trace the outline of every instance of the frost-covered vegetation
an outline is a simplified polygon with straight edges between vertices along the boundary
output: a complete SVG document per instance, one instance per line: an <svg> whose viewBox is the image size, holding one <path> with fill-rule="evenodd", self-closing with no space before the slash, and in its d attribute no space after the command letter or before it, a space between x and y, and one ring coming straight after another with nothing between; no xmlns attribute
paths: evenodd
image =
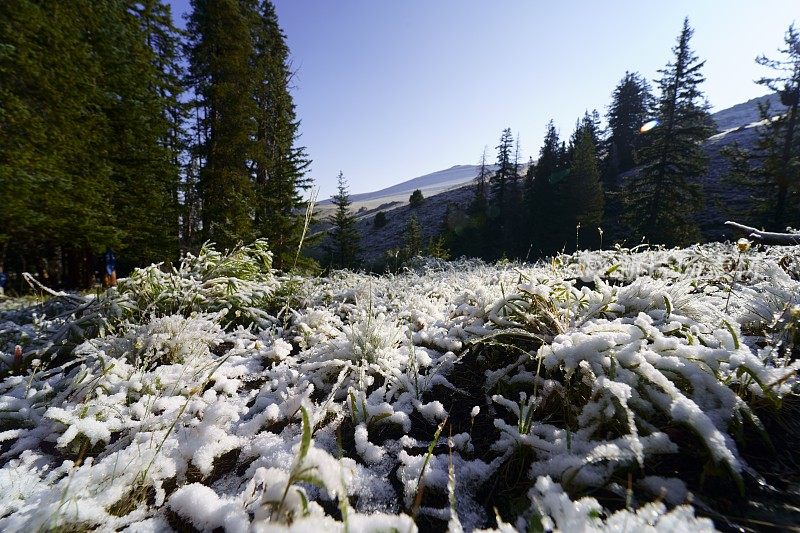
<svg viewBox="0 0 800 533"><path fill-rule="evenodd" d="M737 523L736 502L774 491L780 480L797 482L798 406L797 360L800 355L800 248L715 244L676 250L653 249L582 252L533 265L419 261L402 274L378 277L340 270L327 278L303 279L271 271L271 254L262 241L224 256L207 247L172 270L160 265L139 270L97 299L59 295L40 305L4 310L0 320L0 530L83 529L146 531L193 528L197 530L388 531L492 529L502 531L707 531Z"/></svg>

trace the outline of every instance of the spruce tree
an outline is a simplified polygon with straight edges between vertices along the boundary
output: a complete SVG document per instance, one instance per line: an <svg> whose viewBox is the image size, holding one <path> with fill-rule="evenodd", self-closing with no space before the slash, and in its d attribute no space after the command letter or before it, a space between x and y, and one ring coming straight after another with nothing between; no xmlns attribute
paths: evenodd
<svg viewBox="0 0 800 533"><path fill-rule="evenodd" d="M45 6L40 2L14 0L0 4L0 134L0 180L2 249L9 249L15 263L10 270L38 268L50 283L78 287L91 283L95 256L109 246L118 250L122 269L154 261L174 259L178 252L178 209L182 140L178 49L180 36L172 24L169 8L159 0L79 1Z"/></svg>
<svg viewBox="0 0 800 533"><path fill-rule="evenodd" d="M776 72L771 76L763 77L756 82L780 94L781 103L788 109L777 120L773 120L768 107L762 109L762 119L769 119L760 137L758 148L765 157L763 162L762 173L773 190L774 208L770 221L773 229L777 231L784 231L788 223L796 227L800 226L800 144L800 34L793 24L788 29L784 38L786 47L780 50L784 57L774 60L761 55L756 60L758 64L769 68Z"/></svg>
<svg viewBox="0 0 800 533"><path fill-rule="evenodd" d="M404 256L407 258L412 258L418 255L422 252L422 234L420 225L415 215L412 214L409 220L406 230L406 236L404 246Z"/></svg>
<svg viewBox="0 0 800 533"><path fill-rule="evenodd" d="M329 243L327 247L329 259L329 266L336 268L356 268L358 261L358 257L360 236L357 228L355 215L350 212L351 203L345 178L340 170L337 179L337 194L332 197L332 202L337 209L330 218L332 227L329 231Z"/></svg>
<svg viewBox="0 0 800 533"><path fill-rule="evenodd" d="M550 254L561 248L566 242L566 236L570 231L566 219L563 195L564 181L567 176L565 149L564 145L560 140L552 119L547 125L546 134L526 192L526 203L531 219L533 237L532 242L532 250L539 254Z"/></svg>
<svg viewBox="0 0 800 533"><path fill-rule="evenodd" d="M686 18L674 49L674 59L660 72L662 76L659 82L660 96L653 113L659 124L650 131L650 145L641 151L641 169L625 184L626 220L633 229L635 238L645 237L651 242L673 246L684 245L699 239L699 229L693 216L703 206L701 185L696 181L707 171L707 158L700 144L713 132L709 122L708 105L699 87L704 79L700 71L704 63L698 59L690 47L690 40L693 32Z"/></svg>
<svg viewBox="0 0 800 533"><path fill-rule="evenodd" d="M445 229L447 246L456 256L463 255L478 257L487 257L487 243L489 239L488 214L488 190L491 173L487 160L487 149L485 146L478 164L478 172L473 182L473 197L468 206L464 209L454 204L448 204L445 219Z"/></svg>
<svg viewBox="0 0 800 533"><path fill-rule="evenodd" d="M255 145L252 154L255 177L255 229L258 236L267 238L274 255L275 268L289 268L296 257L305 222L302 213L306 203L302 194L311 187L311 179L305 175L310 162L303 147L298 145L299 123L296 117L294 102L290 92L293 75L286 38L280 27L274 5L268 0L263 0L251 14L253 43L252 71L248 75L254 79L253 96L257 111L256 116Z"/></svg>
<svg viewBox="0 0 800 533"><path fill-rule="evenodd" d="M512 179L514 168L513 156L512 152L514 140L510 128L506 128L502 132L499 143L496 148L497 152L497 163L498 169L490 179L492 198L491 200L495 210L501 213L505 210L506 196L509 180Z"/></svg>
<svg viewBox="0 0 800 533"><path fill-rule="evenodd" d="M603 133L601 127L599 113L593 109L591 113L587 110L581 118L576 121L575 129L570 138L566 153L566 160L571 161L574 157L574 152L581 136L584 131L588 133L595 148L595 152L599 155L602 150L603 140Z"/></svg>
<svg viewBox="0 0 800 533"><path fill-rule="evenodd" d="M641 134L640 129L650 118L650 113L652 106L652 97L649 84L640 74L627 72L614 90L611 104L606 115L609 134L606 144L606 156L604 166L604 173L607 179L613 180L618 174L633 169L636 163L635 155L637 151L643 147L643 140L650 138Z"/></svg>
<svg viewBox="0 0 800 533"><path fill-rule="evenodd" d="M746 192L749 205L745 212L738 208L732 215L750 225L776 231L784 231L787 225L797 227L800 223L800 141L798 106L800 98L800 34L791 24L784 37L786 48L780 50L785 56L775 61L760 55L756 60L759 64L777 71L772 77L763 77L755 82L777 92L782 105L787 109L778 116L768 103L761 105L759 111L762 124L759 128L759 138L751 150L736 143L722 149L730 164L728 178L732 185Z"/></svg>
<svg viewBox="0 0 800 533"><path fill-rule="evenodd" d="M510 217L511 213L510 204L512 199L516 200L512 195L512 187L516 189L516 180L514 176L514 170L513 151L514 139L510 128L506 128L502 132L499 143L496 148L497 152L497 170L490 179L489 217L488 221L496 237L487 242L490 246L490 257L499 257L509 250L510 245L509 236L511 225Z"/></svg>
<svg viewBox="0 0 800 533"><path fill-rule="evenodd" d="M187 26L189 37L189 80L193 87L200 116L200 130L196 148L200 163L198 187L202 200L202 227L204 238L215 242L222 248L228 248L253 237L252 221L254 194L249 165L252 155L258 108L253 97L253 5L249 2L234 0L191 0L192 10Z"/></svg>
<svg viewBox="0 0 800 533"><path fill-rule="evenodd" d="M478 165L478 174L474 181L474 193L469 209L470 216L486 218L488 207L488 186L491 175L487 162L487 150L485 146Z"/></svg>
<svg viewBox="0 0 800 533"><path fill-rule="evenodd" d="M597 229L602 223L604 207L604 195L600 179L595 141L592 137L591 131L587 128L581 128L576 142L570 167L566 190L566 206L569 217L568 222L568 227L575 228L580 237L578 246L589 246L593 245L598 234Z"/></svg>
<svg viewBox="0 0 800 533"><path fill-rule="evenodd" d="M114 228L123 235L118 252L122 265L134 266L175 259L178 255L179 219L178 193L181 176L180 153L185 147L181 129L184 115L181 93L179 55L180 37L172 22L170 7L157 0L146 0L139 2L128 1L127 9L111 9L104 17L104 25L116 28L108 33L95 33L102 42L98 45L106 74L104 81L108 92L119 97L110 101L106 109L112 134L108 140L107 152L111 166L111 177L114 182Z"/></svg>

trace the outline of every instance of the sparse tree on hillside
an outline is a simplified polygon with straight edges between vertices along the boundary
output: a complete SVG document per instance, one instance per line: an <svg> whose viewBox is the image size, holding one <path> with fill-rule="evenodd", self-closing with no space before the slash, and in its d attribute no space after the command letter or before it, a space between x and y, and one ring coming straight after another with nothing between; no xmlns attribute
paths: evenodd
<svg viewBox="0 0 800 533"><path fill-rule="evenodd" d="M373 223L376 228L380 228L385 227L388 221L385 211L380 211L375 215Z"/></svg>
<svg viewBox="0 0 800 533"><path fill-rule="evenodd" d="M651 242L673 246L684 245L699 239L700 233L693 216L703 205L701 187L697 180L706 172L708 163L701 144L712 132L709 120L708 105L699 87L704 79L700 71L704 63L698 59L690 47L690 40L693 32L686 18L677 43L673 50L675 57L661 72L662 77L658 82L661 93L654 114L659 124L650 131L650 145L641 151L641 170L626 183L624 192L627 210L627 221L634 230L636 237L645 237Z"/></svg>
<svg viewBox="0 0 800 533"><path fill-rule="evenodd" d="M415 215L412 214L406 229L406 237L404 247L404 256L407 258L412 258L418 255L422 252L422 237L421 228Z"/></svg>
<svg viewBox="0 0 800 533"><path fill-rule="evenodd" d="M411 208L416 208L420 206L424 203L424 197L422 193L419 189L415 189L412 193L409 198L409 203Z"/></svg>
<svg viewBox="0 0 800 533"><path fill-rule="evenodd" d="M328 248L329 266L336 268L353 268L357 266L360 243L360 236L357 228L355 215L350 212L351 202L347 188L347 184L342 172L339 172L337 179L338 183L337 194L332 197L332 203L336 206L336 210L330 218L332 226L329 232L329 243Z"/></svg>

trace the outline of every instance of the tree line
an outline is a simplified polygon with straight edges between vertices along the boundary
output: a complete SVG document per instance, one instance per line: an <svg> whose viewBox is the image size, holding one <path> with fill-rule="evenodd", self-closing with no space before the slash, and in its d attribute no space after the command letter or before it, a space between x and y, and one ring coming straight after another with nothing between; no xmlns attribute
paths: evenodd
<svg viewBox="0 0 800 533"><path fill-rule="evenodd" d="M435 254L479 257L491 260L503 258L534 259L561 251L596 247L617 242L633 245L643 242L681 247L702 240L696 215L705 208L701 179L708 173L708 157L701 144L717 130L709 113L709 104L701 89L703 64L691 48L692 29L685 19L670 59L655 82L656 90L638 73L627 71L613 91L606 115L606 130L602 128L598 111L585 112L567 140L562 140L552 120L546 125L544 141L536 160L522 166L519 157L519 140L508 127L500 135L493 168L485 147L479 163L471 203L466 207L450 205L442 225L443 246L431 247ZM751 208L747 213L728 213L740 220L768 230L783 231L788 226L800 228L800 140L798 106L800 99L800 36L792 24L786 33L780 59L756 58L757 63L771 69L774 74L755 81L777 93L786 110L778 115L766 105L760 108L762 123L756 145L748 148L735 144L722 151L728 160L727 184L748 192ZM359 238L353 218L348 218L346 189L340 187L333 233L338 236L331 249L349 249L346 261L333 261L331 266L348 267L360 266L354 251ZM418 241L417 228L409 223L405 244ZM340 231L346 221L348 231Z"/></svg>
<svg viewBox="0 0 800 533"><path fill-rule="evenodd" d="M67 3L36 0L7 0L0 3L0 265L10 272L37 271L51 284L78 287L91 283L98 254L110 247L117 251L123 268L170 260L210 239L223 249L261 237L268 238L278 269L293 266L303 227L302 196L312 183L305 173L309 163L304 147L298 145L298 123L290 91L292 73L288 47L270 0L192 0L185 32L175 26L169 4L160 0L75 0Z"/></svg>

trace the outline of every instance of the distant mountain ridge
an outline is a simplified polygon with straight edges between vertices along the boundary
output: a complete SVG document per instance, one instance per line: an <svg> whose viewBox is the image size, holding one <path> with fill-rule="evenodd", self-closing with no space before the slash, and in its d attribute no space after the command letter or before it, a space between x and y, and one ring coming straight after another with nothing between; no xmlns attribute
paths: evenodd
<svg viewBox="0 0 800 533"><path fill-rule="evenodd" d="M759 105L768 103L771 111L775 114L779 113L786 109L780 102L779 94L774 93L758 97L711 114L719 130L723 132L727 130L747 125L761 120L760 116Z"/></svg>
<svg viewBox="0 0 800 533"><path fill-rule="evenodd" d="M456 165L447 169L434 172L405 181L377 191L350 195L350 201L356 204L379 199L389 199L401 195L409 195L416 189L421 190L426 197L437 193L460 186L472 180L478 175L479 165ZM318 202L321 206L331 203L330 199ZM490 171L496 170L496 165L488 165Z"/></svg>
<svg viewBox="0 0 800 533"><path fill-rule="evenodd" d="M377 205L375 201L386 203L407 201L411 193L416 189L420 189L426 198L464 185L472 181L478 175L479 165L456 165L447 169L437 171L407 180L385 188L375 191L350 195L350 199L356 209L366 204L371 209ZM737 128L750 126L760 120L759 104L769 103L772 114L777 114L786 108L781 103L777 94L764 95L716 112L711 115L720 133L712 138L718 138ZM331 200L327 199L318 202L320 206L331 205ZM489 165L489 171L497 170L497 165Z"/></svg>
<svg viewBox="0 0 800 533"><path fill-rule="evenodd" d="M414 215L420 224L424 243L439 235L448 205L466 206L475 194L469 186L478 172L477 165L458 165L448 169L418 177L378 191L350 196L357 215L357 223L362 239L362 258L367 265L375 265L386 259L387 252L403 245L409 219ZM709 171L701 180L706 201L706 208L696 216L703 233L708 239L719 239L727 236L723 221L747 209L752 201L744 192L733 187L725 178L730 165L722 152L723 147L736 143L744 147L753 147L758 137L758 125L760 121L759 104L769 102L772 116L785 111L776 94L769 94L719 111L711 115L719 130L703 144L709 159ZM423 205L412 209L408 204L408 197L415 188L420 188L425 196ZM379 228L374 226L374 217L380 210L386 213L388 224ZM606 184L608 190L618 189L621 184L621 177L619 182ZM324 222L316 228L322 232L330 225ZM614 219L614 213L610 213L609 219Z"/></svg>

